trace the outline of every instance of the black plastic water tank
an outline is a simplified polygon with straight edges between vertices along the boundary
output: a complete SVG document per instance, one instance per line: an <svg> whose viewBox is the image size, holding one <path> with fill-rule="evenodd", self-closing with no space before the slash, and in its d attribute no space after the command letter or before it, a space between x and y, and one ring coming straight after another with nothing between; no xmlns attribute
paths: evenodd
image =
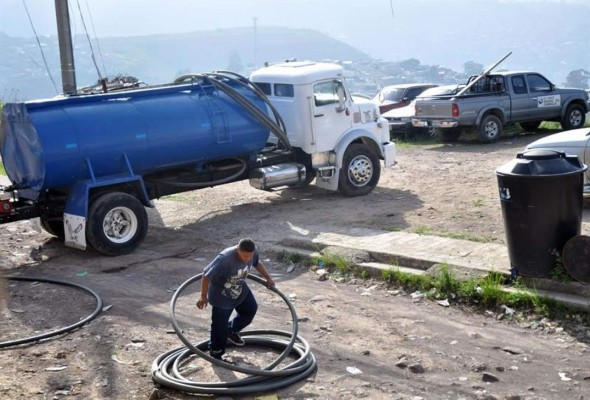
<svg viewBox="0 0 590 400"><path fill-rule="evenodd" d="M510 261L514 273L526 276L539 277L548 277L556 262L556 253L560 255L565 244L570 238L580 234L583 202L583 174L587 167L574 155L568 155L562 152L540 149L518 153L515 159L499 167L496 171Z"/></svg>

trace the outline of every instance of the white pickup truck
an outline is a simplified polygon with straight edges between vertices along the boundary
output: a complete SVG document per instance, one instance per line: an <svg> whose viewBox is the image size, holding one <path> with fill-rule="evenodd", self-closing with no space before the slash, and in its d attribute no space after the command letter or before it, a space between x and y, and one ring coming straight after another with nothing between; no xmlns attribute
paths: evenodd
<svg viewBox="0 0 590 400"><path fill-rule="evenodd" d="M431 127L440 137L442 141L448 142L457 140L463 131L476 132L482 142L495 142L501 137L503 126L512 123L518 123L527 131L535 131L542 121L559 121L565 131L583 127L586 114L589 110L588 93L580 89L559 89L541 74L534 72L499 72L494 74L485 73L479 76L471 77L462 91L455 95L435 98L417 100L415 104L416 114L412 121L414 127Z"/></svg>

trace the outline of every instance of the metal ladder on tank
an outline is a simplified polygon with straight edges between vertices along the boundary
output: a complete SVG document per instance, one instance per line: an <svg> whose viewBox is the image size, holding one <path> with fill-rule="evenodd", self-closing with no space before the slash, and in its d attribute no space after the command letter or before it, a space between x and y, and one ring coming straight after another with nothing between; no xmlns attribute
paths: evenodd
<svg viewBox="0 0 590 400"><path fill-rule="evenodd" d="M231 134L228 125L227 114L223 107L223 103L216 88L211 94L204 94L206 98L206 102L209 113L211 124L211 128L216 139L216 143L219 144L227 143L231 142Z"/></svg>

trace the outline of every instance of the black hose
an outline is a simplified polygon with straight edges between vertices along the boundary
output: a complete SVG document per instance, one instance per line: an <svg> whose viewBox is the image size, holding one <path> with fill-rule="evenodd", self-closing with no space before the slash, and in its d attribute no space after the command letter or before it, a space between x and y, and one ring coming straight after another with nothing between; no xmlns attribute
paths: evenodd
<svg viewBox="0 0 590 400"><path fill-rule="evenodd" d="M246 77L234 72L230 71L221 70L219 71L215 71L206 75L213 76L225 78L242 86L253 92L255 94L263 101L264 101L271 110L279 126L286 135L286 125L282 117L278 111L274 106L265 93L254 83Z"/></svg>
<svg viewBox="0 0 590 400"><path fill-rule="evenodd" d="M265 127L271 131L282 143L287 151L291 151L291 146L286 133L286 127L282 118L266 96L259 88L246 78L238 74L232 73L231 74L240 78L240 79L233 78L227 75L216 73L210 73L206 74L191 74L183 75L175 79L174 83L178 84L183 82L190 78L192 81L199 79L208 82L218 90L223 92L236 102L240 106L247 111ZM248 98L231 86L221 81L221 79L225 79L229 81L234 82L251 91L263 101L271 110L277 122L274 121ZM243 81L250 82L247 84Z"/></svg>
<svg viewBox="0 0 590 400"><path fill-rule="evenodd" d="M292 304L284 294L274 287L268 289L278 294L286 303L290 311L293 324L293 332L288 332L273 330L256 330L239 332L247 345L264 346L280 350L281 354L274 362L262 369L245 367L227 363L212 357L208 354L208 339L193 345L183 334L175 317L175 308L177 299L185 288L192 283L201 279L202 273L184 282L176 291L171 301L170 308L170 315L174 329L185 347L180 347L162 354L155 359L152 365L152 379L164 386L191 393L229 395L243 395L279 389L305 379L315 371L317 367L315 356L311 353L309 345L302 337L298 336L298 324L296 312ZM193 354L203 358L215 365L250 375L244 378L226 382L200 382L192 381L183 376L178 367ZM276 370L273 369L291 354L299 357L289 365ZM249 274L248 278L264 285L265 281Z"/></svg>
<svg viewBox="0 0 590 400"><path fill-rule="evenodd" d="M103 305L102 298L93 290L83 285L71 282L54 279L35 277L11 276L0 276L0 279L14 280L19 281L30 281L52 283L81 289L93 295L96 301L96 307L93 313L85 318L71 325L38 335L16 340L0 342L0 348L9 347L42 340L51 337L68 332L89 322L97 316L101 312Z"/></svg>
<svg viewBox="0 0 590 400"><path fill-rule="evenodd" d="M170 179L149 179L150 181L167 185L185 188L193 188L195 189L219 185L230 182L236 179L240 176L245 172L247 168L247 163L241 159L237 159L241 165L239 171L227 177L222 178L214 181L198 182L180 182L176 180Z"/></svg>

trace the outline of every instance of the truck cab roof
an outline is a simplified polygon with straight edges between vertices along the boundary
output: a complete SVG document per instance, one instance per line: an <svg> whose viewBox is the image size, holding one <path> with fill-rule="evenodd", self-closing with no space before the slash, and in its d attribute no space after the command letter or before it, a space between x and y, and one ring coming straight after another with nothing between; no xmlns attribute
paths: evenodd
<svg viewBox="0 0 590 400"><path fill-rule="evenodd" d="M285 63L277 64L254 71L251 75L250 79L255 82L281 83L288 84L309 84L321 80L328 79L332 79L343 76L343 68L336 64L312 62L289 62Z"/></svg>

